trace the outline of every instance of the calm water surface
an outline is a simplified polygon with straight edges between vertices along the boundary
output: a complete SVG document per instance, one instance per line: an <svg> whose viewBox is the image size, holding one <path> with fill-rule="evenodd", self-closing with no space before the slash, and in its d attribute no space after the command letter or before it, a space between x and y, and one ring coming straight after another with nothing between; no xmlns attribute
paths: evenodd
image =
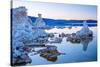
<svg viewBox="0 0 100 67"><path fill-rule="evenodd" d="M48 64L63 63L75 62L90 61L96 61L97 59L97 35L96 37L97 33L96 33L97 31L96 27L90 27L90 28L93 32L93 39L89 40L86 40L81 43L77 44L79 43L71 43L65 40L67 39L65 38L62 39L64 40L60 43L53 43L51 44L49 43L45 45L52 45L57 46L57 50L62 53L66 53L63 55L61 55L57 56L56 61L52 62L53 61L48 61L48 60L44 58L39 56L39 54L36 55L32 55L32 53L29 53L30 58L32 59L32 64L31 62L32 65L43 64ZM61 29L61 30L60 34L61 33L63 32L66 33L70 33L75 32L81 29L81 27L76 27L78 28L73 28L70 30L66 29L68 28ZM57 30L54 29L50 29L52 30L46 30L46 32L50 32L48 33L53 32L54 32L58 33L60 30L60 28L59 30L55 29ZM38 50L43 48L36 48Z"/></svg>

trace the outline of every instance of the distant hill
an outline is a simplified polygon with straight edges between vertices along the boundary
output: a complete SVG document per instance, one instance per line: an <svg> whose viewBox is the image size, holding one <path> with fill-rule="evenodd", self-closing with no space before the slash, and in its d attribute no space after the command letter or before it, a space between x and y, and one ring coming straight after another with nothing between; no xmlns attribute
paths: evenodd
<svg viewBox="0 0 100 67"><path fill-rule="evenodd" d="M46 25L51 26L82 26L83 24L82 25L83 21L86 21L84 20L67 20L55 19L57 20L53 19L43 18L43 19L46 24ZM86 20L89 27L90 26L97 26L97 20ZM34 23L37 17L28 16L32 21Z"/></svg>

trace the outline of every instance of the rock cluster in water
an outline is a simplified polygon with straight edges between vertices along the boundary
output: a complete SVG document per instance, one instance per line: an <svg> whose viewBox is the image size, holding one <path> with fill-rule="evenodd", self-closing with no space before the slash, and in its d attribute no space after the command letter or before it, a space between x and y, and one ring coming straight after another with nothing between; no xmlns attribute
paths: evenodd
<svg viewBox="0 0 100 67"><path fill-rule="evenodd" d="M68 35L67 41L70 41L72 43L82 43L83 47L83 50L86 51L87 49L88 44L93 38L93 32L89 29L86 21L84 21L83 24L83 28L75 33L72 33L69 37Z"/></svg>
<svg viewBox="0 0 100 67"><path fill-rule="evenodd" d="M12 58L11 61L12 59L12 65L22 65L28 63L32 62L31 61L31 60L28 55L29 51L31 51L31 49L25 46L30 45L38 45L33 43L36 42L43 40L42 37L45 37L47 34L44 30L40 29L35 29L37 30L32 29L32 27L36 27L45 26L45 25L44 21L42 24L41 21L42 23L42 19L39 17L34 24L32 22L30 18L28 18L27 13L27 9L24 7L20 7L16 8L13 8L12 11L12 56L11 54ZM48 38L43 39L45 40ZM39 41L34 41L37 40ZM39 45L41 45L40 43ZM40 14L39 15L40 17Z"/></svg>

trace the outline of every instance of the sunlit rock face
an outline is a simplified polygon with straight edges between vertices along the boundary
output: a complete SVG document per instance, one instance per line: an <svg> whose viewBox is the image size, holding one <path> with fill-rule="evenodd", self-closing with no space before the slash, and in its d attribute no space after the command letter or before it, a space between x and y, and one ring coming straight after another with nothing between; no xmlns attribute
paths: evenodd
<svg viewBox="0 0 100 67"><path fill-rule="evenodd" d="M93 32L89 29L86 21L84 21L83 24L83 28L79 31L76 32L76 35L81 36L92 36L93 34Z"/></svg>
<svg viewBox="0 0 100 67"><path fill-rule="evenodd" d="M26 13L27 9L24 7L20 7L18 8L12 9L12 24L13 28L12 26L12 32L13 40L17 40L26 39L31 40L32 38L33 33L32 26L32 20L31 22L30 18L27 17L27 11Z"/></svg>
<svg viewBox="0 0 100 67"><path fill-rule="evenodd" d="M33 34L34 32L32 29L32 21L28 18L27 13L26 11L28 10L24 7L19 7L17 8L12 9L12 65L21 65L26 64L31 62L31 60L28 55L28 52L24 49L25 45L24 41L28 41L32 42L33 37L34 38Z"/></svg>

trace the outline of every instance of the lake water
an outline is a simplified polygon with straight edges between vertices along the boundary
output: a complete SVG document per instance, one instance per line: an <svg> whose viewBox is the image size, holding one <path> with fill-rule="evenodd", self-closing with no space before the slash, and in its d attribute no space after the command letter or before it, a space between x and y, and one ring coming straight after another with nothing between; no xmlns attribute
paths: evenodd
<svg viewBox="0 0 100 67"><path fill-rule="evenodd" d="M93 31L93 39L86 41L81 42L83 43L73 43L66 41L66 38L63 38L63 41L60 43L51 43L53 44L48 43L45 45L52 45L57 46L57 50L62 53L66 53L64 55L62 54L63 55L58 55L56 59L56 61L49 61L46 59L42 57L38 54L36 55L32 55L32 53L29 53L30 58L32 59L32 63L28 65L33 65L46 64L50 64L65 63L79 62L90 61L96 61L97 59L97 27L90 27L89 29ZM66 28L62 29L58 29L54 28L49 30L45 30L46 32L51 33L63 33L61 32L66 33L74 33L82 28L80 27L74 27L71 29ZM38 50L41 48L36 48Z"/></svg>

